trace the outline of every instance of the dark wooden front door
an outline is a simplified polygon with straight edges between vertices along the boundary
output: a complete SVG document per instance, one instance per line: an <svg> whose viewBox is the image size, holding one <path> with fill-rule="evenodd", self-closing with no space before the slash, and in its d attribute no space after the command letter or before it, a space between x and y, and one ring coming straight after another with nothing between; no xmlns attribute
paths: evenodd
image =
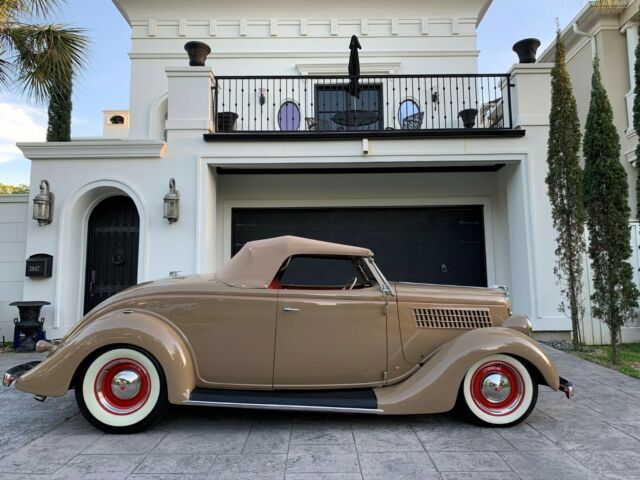
<svg viewBox="0 0 640 480"><path fill-rule="evenodd" d="M463 206L356 208L242 208L232 209L233 239L233 255L248 241L284 235L294 235L321 240L367 247L374 251L376 261L389 280L456 285L487 286L483 210L482 205Z"/></svg>
<svg viewBox="0 0 640 480"><path fill-rule="evenodd" d="M137 283L139 237L139 217L136 207L131 198L123 196L114 196L104 200L95 207L89 218L88 230L84 309L85 313L109 297L132 285Z"/></svg>

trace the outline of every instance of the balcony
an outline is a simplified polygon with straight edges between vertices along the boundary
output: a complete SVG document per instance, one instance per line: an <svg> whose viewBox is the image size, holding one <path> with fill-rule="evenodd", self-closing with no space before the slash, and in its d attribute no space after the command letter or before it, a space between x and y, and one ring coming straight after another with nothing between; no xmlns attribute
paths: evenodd
<svg viewBox="0 0 640 480"><path fill-rule="evenodd" d="M215 133L205 134L205 139L210 141L239 138L274 139L294 138L299 139L320 139L436 137L482 137L523 136L524 130L514 129L511 100L511 80L509 74L476 74L454 75L440 74L436 75L368 75L355 78L347 76L217 76L212 92Z"/></svg>

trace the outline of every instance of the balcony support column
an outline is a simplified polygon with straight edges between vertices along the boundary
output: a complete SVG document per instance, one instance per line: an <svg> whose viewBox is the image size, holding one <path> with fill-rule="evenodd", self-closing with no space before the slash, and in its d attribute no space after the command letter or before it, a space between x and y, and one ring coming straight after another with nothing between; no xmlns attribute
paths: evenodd
<svg viewBox="0 0 640 480"><path fill-rule="evenodd" d="M516 64L510 69L511 81L511 97L514 127L548 126L551 100L551 85L550 76L553 65L544 63L535 63L531 64Z"/></svg>
<svg viewBox="0 0 640 480"><path fill-rule="evenodd" d="M201 137L203 133L209 133L214 130L213 111L213 89L216 84L214 73L212 67L169 67L165 69L168 79L168 116L166 125L169 142L172 137L197 136Z"/></svg>
<svg viewBox="0 0 640 480"><path fill-rule="evenodd" d="M551 72L553 64L547 63L516 64L511 70L511 93L514 127L526 131L525 139L519 146L525 154L521 162L515 167L508 166L501 175L506 186L509 233L509 253L511 272L511 285L516 309L529 314L535 330L566 331L571 329L570 320L556 310L562 299L558 288L554 270L556 259L554 254L556 233L553 227L550 204L545 180L548 172L547 155L551 101Z"/></svg>

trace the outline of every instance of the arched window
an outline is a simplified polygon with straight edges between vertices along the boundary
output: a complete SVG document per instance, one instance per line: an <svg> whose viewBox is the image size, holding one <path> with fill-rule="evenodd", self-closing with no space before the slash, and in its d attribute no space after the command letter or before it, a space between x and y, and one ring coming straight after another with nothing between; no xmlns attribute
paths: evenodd
<svg viewBox="0 0 640 480"><path fill-rule="evenodd" d="M115 115L111 117L110 116L109 123L113 125L117 125L124 124L125 122L125 118L121 115Z"/></svg>
<svg viewBox="0 0 640 480"><path fill-rule="evenodd" d="M280 130L285 131L296 131L299 129L301 120L300 110L297 104L292 101L285 101L280 107L278 115L278 122Z"/></svg>
<svg viewBox="0 0 640 480"><path fill-rule="evenodd" d="M401 127L405 129L405 123L409 117L415 118L417 117L411 117L420 113L420 108L418 104L414 100L410 99L404 99L400 104L398 112L398 121Z"/></svg>

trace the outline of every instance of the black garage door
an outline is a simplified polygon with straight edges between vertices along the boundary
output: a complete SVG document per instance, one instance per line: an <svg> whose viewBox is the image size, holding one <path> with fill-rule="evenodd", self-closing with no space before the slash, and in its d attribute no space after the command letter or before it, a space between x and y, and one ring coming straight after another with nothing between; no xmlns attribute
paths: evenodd
<svg viewBox="0 0 640 480"><path fill-rule="evenodd" d="M370 248L375 254L376 261L389 280L458 285L487 286L482 205L448 207L344 208L237 208L232 210L232 241L234 255L248 241L286 235L291 235Z"/></svg>

